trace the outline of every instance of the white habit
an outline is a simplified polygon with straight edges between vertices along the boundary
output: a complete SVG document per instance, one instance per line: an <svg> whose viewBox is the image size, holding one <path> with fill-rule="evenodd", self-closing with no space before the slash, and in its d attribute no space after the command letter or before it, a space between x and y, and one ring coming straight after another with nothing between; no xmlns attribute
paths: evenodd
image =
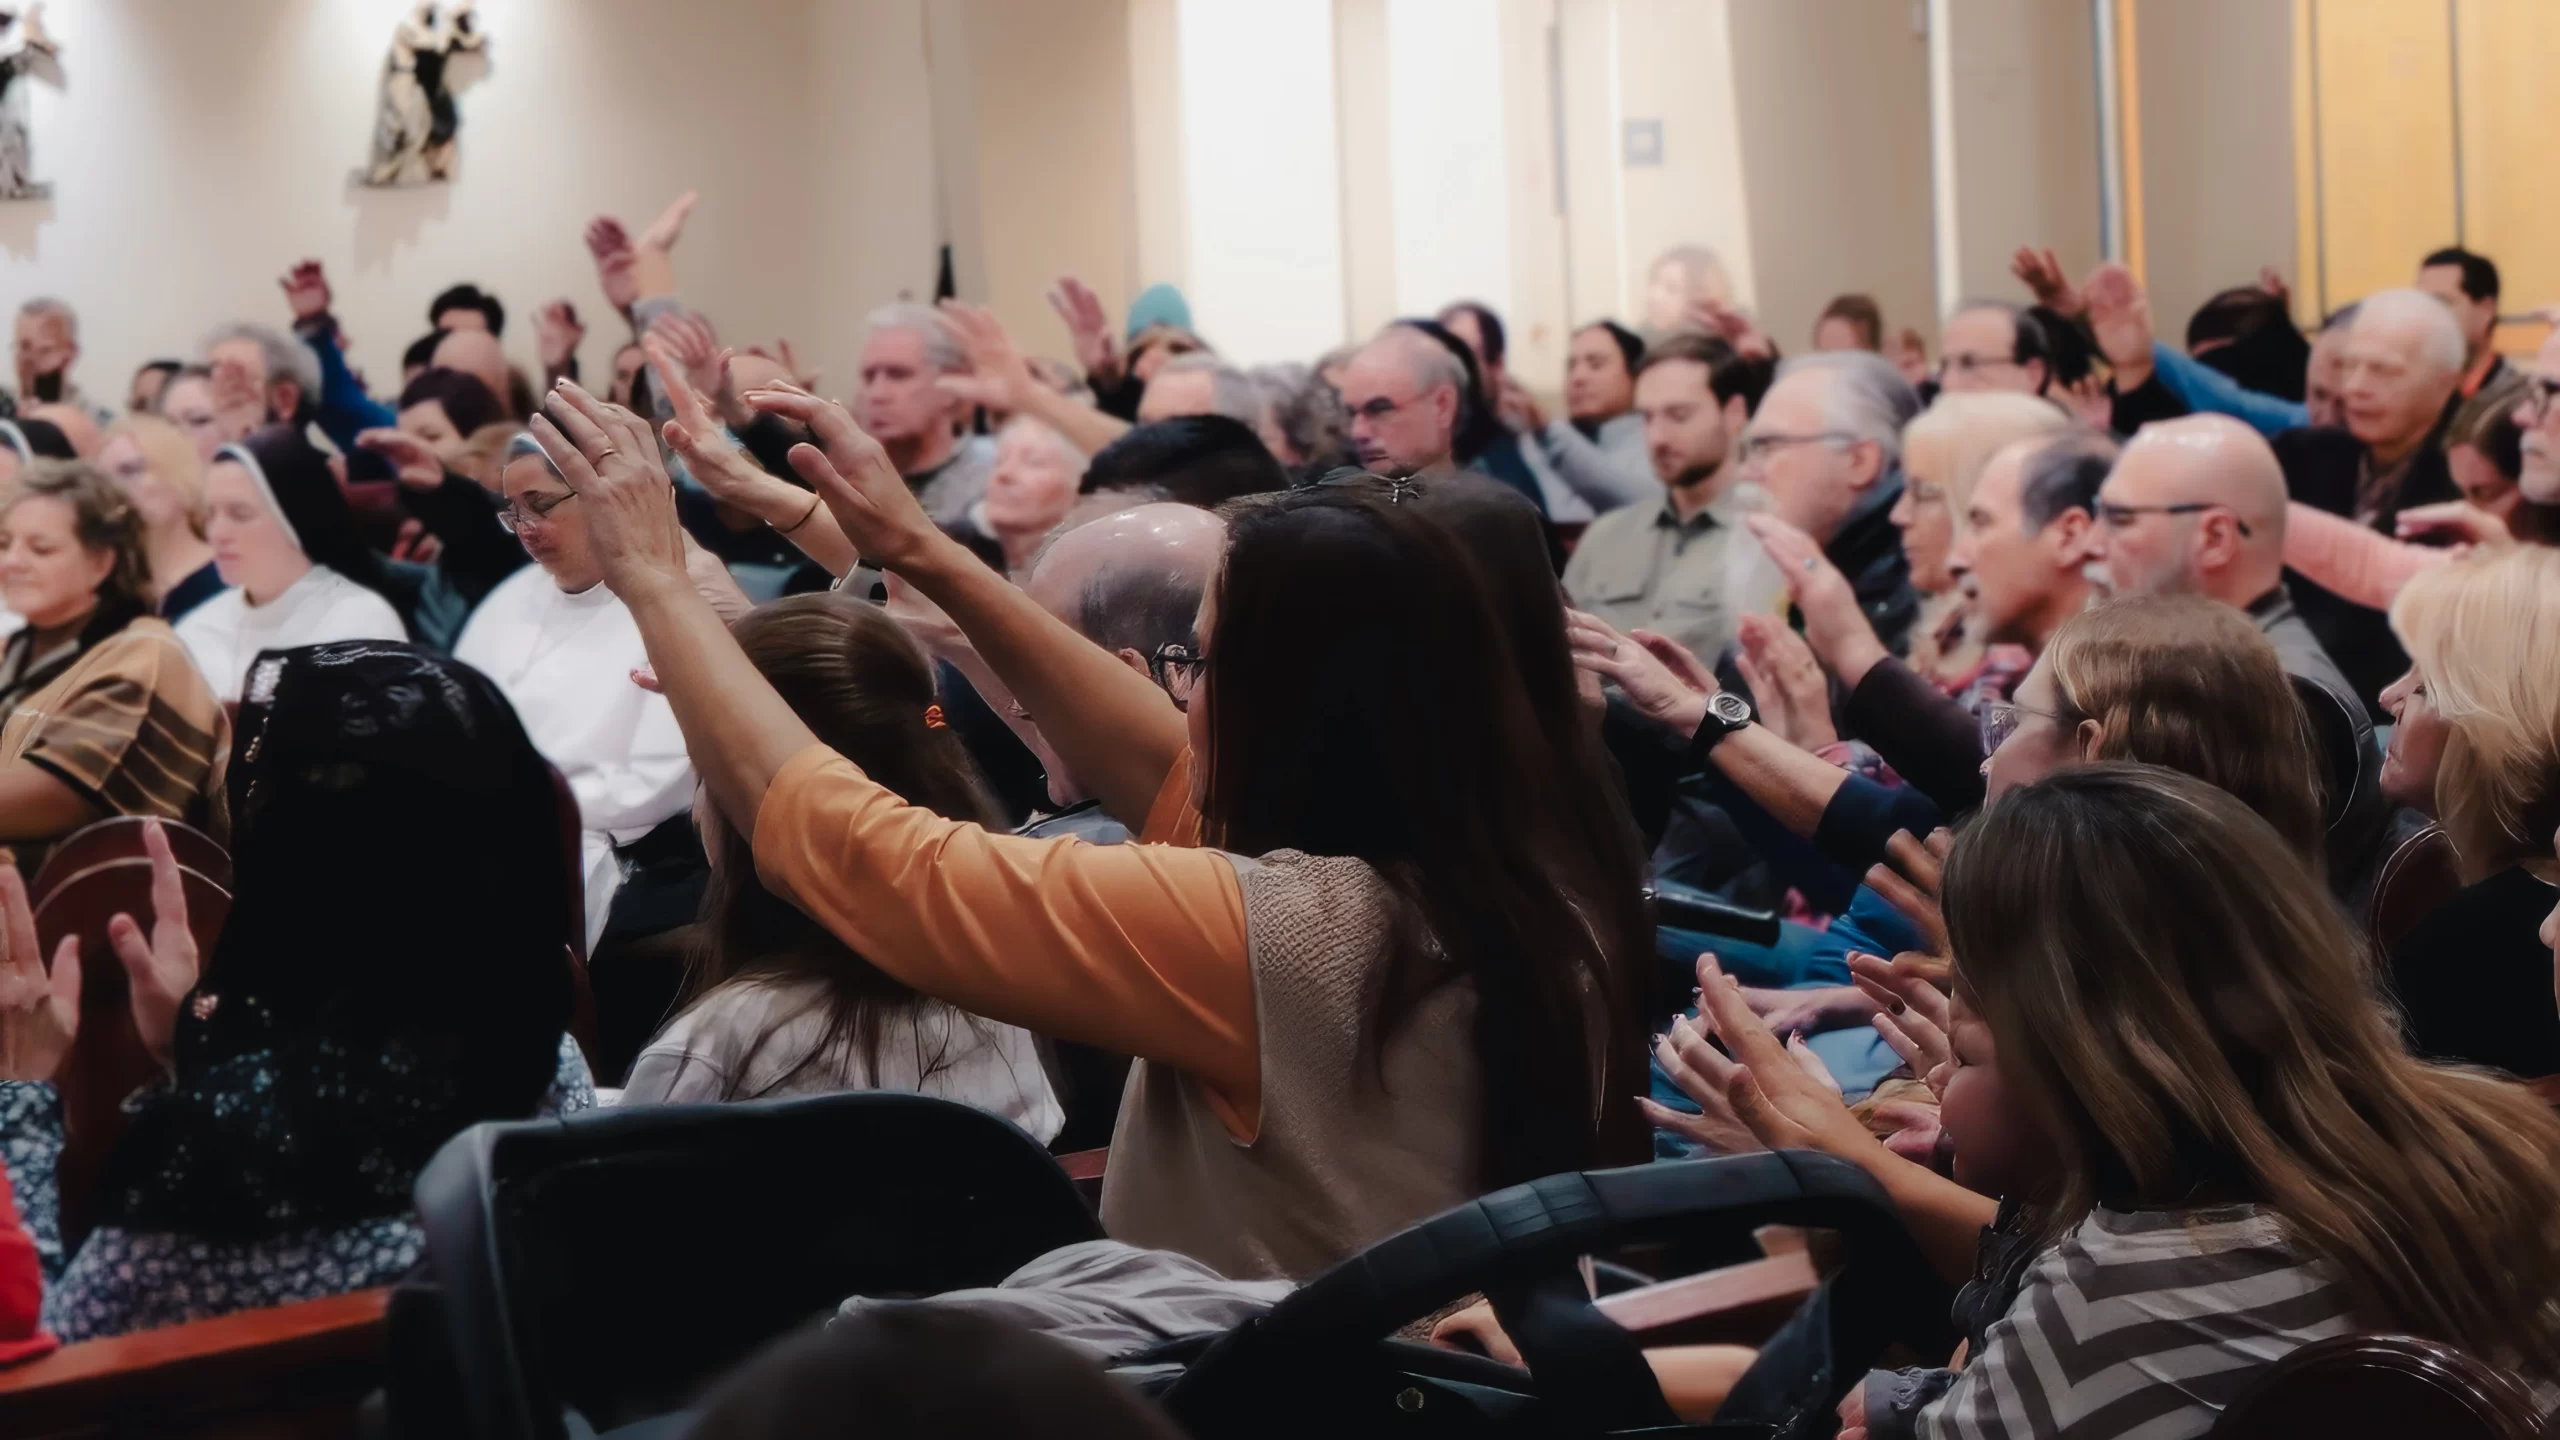
<svg viewBox="0 0 2560 1440"><path fill-rule="evenodd" d="M228 587L181 618L173 628L218 697L228 703L240 700L248 670L259 652L347 640L368 639L406 641L409 637L396 611L380 595L315 562L306 574L269 602L251 607L243 590Z"/></svg>
<svg viewBox="0 0 2560 1440"><path fill-rule="evenodd" d="M622 875L613 847L638 841L657 825L689 808L695 781L681 732L664 697L638 688L629 673L647 660L640 634L626 607L601 583L577 594L563 593L540 566L527 564L498 585L473 612L455 647L454 657L490 676L513 705L536 749L565 775L578 801L584 831L583 864L588 948L597 943Z"/></svg>

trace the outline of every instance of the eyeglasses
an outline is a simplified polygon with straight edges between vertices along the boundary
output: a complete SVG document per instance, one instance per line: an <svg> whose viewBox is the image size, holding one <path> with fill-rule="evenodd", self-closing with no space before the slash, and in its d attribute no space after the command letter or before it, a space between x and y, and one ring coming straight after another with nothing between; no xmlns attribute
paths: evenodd
<svg viewBox="0 0 2560 1440"><path fill-rule="evenodd" d="M1740 447L1740 461L1745 464L1767 459L1773 452L1789 447L1812 444L1828 444L1841 445L1857 443L1860 437L1846 432L1820 431L1799 434L1779 433L1759 433L1746 435Z"/></svg>
<svg viewBox="0 0 2560 1440"><path fill-rule="evenodd" d="M527 523L546 522L554 511L577 496L577 492L565 491L557 494L529 495L503 506L498 512L499 523L511 534L520 534Z"/></svg>
<svg viewBox="0 0 2560 1440"><path fill-rule="evenodd" d="M2035 716L2058 722L2062 719L2059 713L2033 709L2005 701L1994 701L1984 705L1978 716L1979 734L1983 751L1986 757L1997 752L2001 747L2021 726L2026 717Z"/></svg>
<svg viewBox="0 0 2560 1440"><path fill-rule="evenodd" d="M2526 386L2516 408L2516 418L2522 423L2538 425L2549 414L2554 398L2560 396L2560 381L2538 375L2529 375L2526 379Z"/></svg>
<svg viewBox="0 0 2560 1440"><path fill-rule="evenodd" d="M1355 466L1338 466L1310 484L1309 488L1332 488L1349 487L1373 490L1382 485L1386 488L1384 498L1391 504L1399 504L1407 496L1420 497L1426 493L1423 482L1407 477L1385 477Z"/></svg>
<svg viewBox="0 0 2560 1440"><path fill-rule="evenodd" d="M2095 507L2098 519L2111 529L2126 529L2139 517L2148 514L2179 515L2233 508L2222 502L2194 502L2166 505L2147 506L2127 505L2101 501ZM2234 522L2241 536L2248 538L2252 533L2250 526L2234 512Z"/></svg>
<svg viewBox="0 0 2560 1440"><path fill-rule="evenodd" d="M1915 503L1930 503L1943 502L1946 498L1946 492L1942 487L1926 482L1913 479L1908 481L1906 491L1909 498Z"/></svg>
<svg viewBox="0 0 2560 1440"><path fill-rule="evenodd" d="M1150 675L1180 710L1186 712L1205 667L1206 657L1182 643L1168 643L1158 647L1149 658Z"/></svg>

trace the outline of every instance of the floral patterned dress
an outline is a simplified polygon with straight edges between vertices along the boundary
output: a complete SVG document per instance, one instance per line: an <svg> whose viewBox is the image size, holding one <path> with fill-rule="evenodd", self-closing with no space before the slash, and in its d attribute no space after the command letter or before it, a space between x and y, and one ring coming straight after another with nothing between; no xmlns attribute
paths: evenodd
<svg viewBox="0 0 2560 1440"><path fill-rule="evenodd" d="M46 1277L43 1327L69 1343L393 1283L419 1262L425 1239L413 1215L380 1216L342 1227L288 1233L244 1242L171 1232L98 1227L65 1263L55 1176L66 1133L59 1096L50 1084L0 1081L0 1154ZM537 1113L538 1119L590 1109L597 1103L590 1073L574 1041L563 1036L558 1074Z"/></svg>

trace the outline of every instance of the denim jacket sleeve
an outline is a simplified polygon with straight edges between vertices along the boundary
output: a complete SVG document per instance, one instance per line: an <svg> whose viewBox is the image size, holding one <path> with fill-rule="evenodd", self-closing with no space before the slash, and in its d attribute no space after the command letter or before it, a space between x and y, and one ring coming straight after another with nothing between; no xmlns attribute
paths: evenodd
<svg viewBox="0 0 2560 1440"><path fill-rule="evenodd" d="M2238 418L2271 438L2284 430L2299 428L2309 423L2306 406L2248 389L2218 370L2156 341L2153 346L2154 370L2163 385L2195 411L2225 414Z"/></svg>
<svg viewBox="0 0 2560 1440"><path fill-rule="evenodd" d="M345 362L334 321L325 317L301 327L300 336L318 358L322 379L321 393L317 400L317 424L342 451L354 452L357 435L366 429L394 426L397 412L367 393Z"/></svg>

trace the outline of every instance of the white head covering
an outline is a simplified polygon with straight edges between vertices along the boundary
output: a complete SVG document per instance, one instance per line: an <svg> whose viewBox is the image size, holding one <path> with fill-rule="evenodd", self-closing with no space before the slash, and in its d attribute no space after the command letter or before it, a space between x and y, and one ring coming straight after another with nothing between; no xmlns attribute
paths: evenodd
<svg viewBox="0 0 2560 1440"><path fill-rule="evenodd" d="M296 550L303 550L302 542L285 509L280 502L258 460L248 449L238 444L225 444L216 451L213 458L217 462L227 460L240 466L250 475L261 499Z"/></svg>

